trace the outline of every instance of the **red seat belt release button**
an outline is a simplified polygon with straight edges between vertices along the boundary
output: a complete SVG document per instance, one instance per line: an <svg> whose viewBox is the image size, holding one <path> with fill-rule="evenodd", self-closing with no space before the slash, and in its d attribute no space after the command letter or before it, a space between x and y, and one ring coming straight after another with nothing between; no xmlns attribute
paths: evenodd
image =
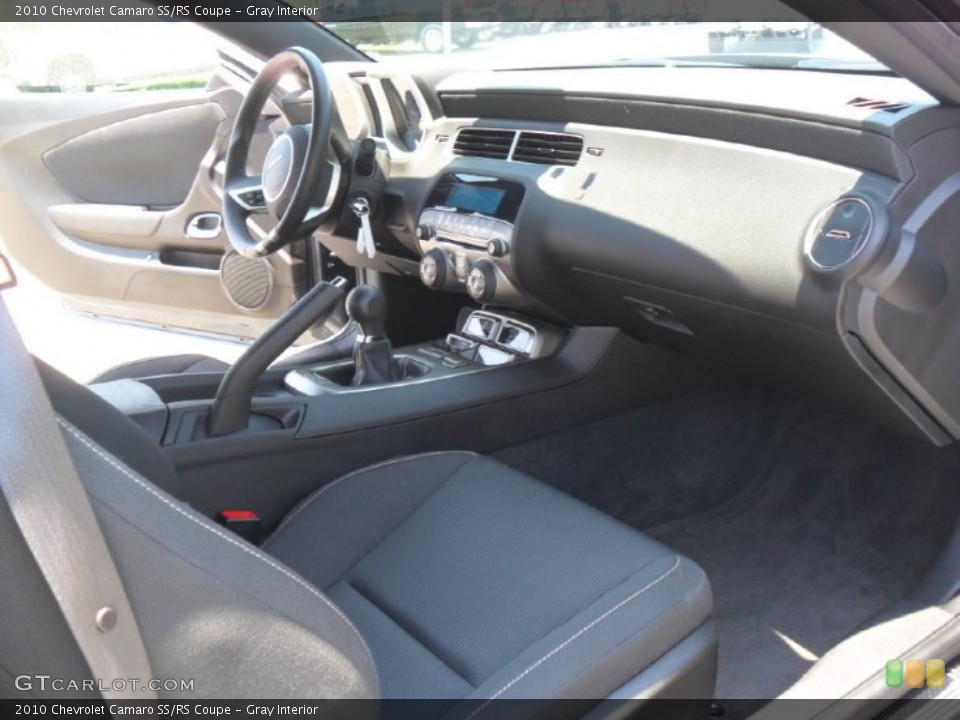
<svg viewBox="0 0 960 720"><path fill-rule="evenodd" d="M252 544L259 544L261 537L261 521L258 513L248 510L222 510L217 515L217 522Z"/></svg>

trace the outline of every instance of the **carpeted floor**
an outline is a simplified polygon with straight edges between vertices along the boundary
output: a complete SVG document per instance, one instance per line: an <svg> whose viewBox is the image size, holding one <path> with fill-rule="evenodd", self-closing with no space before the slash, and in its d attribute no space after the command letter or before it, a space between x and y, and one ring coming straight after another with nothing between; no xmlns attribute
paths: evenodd
<svg viewBox="0 0 960 720"><path fill-rule="evenodd" d="M502 461L558 487L653 536L697 561L711 578L720 637L719 698L772 698L796 681L819 656L912 588L929 568L951 532L960 504L960 449L942 450L804 400L747 384L711 380L687 395L623 416L507 449L497 455Z"/></svg>

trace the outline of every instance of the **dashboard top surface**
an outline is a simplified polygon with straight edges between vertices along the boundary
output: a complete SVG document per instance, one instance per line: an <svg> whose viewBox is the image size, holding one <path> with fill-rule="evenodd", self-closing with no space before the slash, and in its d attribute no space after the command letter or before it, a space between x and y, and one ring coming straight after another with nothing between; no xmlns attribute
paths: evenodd
<svg viewBox="0 0 960 720"><path fill-rule="evenodd" d="M604 67L458 73L437 83L439 97L462 94L491 94L560 95L590 97L619 97L685 104L751 109L755 111L830 119L843 124L861 124L869 119L872 123L888 124L914 110L936 106L936 100L907 80L895 76L814 71L717 67ZM859 98L908 105L897 113L849 104Z"/></svg>

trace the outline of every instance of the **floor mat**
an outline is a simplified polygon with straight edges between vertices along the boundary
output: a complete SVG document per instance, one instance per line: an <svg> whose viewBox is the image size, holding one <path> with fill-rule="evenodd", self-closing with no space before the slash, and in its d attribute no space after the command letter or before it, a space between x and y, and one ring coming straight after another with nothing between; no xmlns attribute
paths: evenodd
<svg viewBox="0 0 960 720"><path fill-rule="evenodd" d="M801 399L755 386L713 380L691 393L650 408L503 450L499 459L582 499L657 538L701 564L711 580L720 635L719 698L771 698L800 678L813 661L884 607L903 596L923 576L950 535L960 499L960 453L956 448L939 449Z"/></svg>

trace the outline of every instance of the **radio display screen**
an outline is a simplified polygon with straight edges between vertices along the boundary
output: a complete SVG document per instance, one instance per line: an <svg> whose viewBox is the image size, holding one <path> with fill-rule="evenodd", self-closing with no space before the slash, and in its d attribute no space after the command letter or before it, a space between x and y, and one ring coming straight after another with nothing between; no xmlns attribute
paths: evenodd
<svg viewBox="0 0 960 720"><path fill-rule="evenodd" d="M495 216L507 191L501 189L481 186L477 185L457 183L452 186L445 204L456 209L481 213L487 215Z"/></svg>

